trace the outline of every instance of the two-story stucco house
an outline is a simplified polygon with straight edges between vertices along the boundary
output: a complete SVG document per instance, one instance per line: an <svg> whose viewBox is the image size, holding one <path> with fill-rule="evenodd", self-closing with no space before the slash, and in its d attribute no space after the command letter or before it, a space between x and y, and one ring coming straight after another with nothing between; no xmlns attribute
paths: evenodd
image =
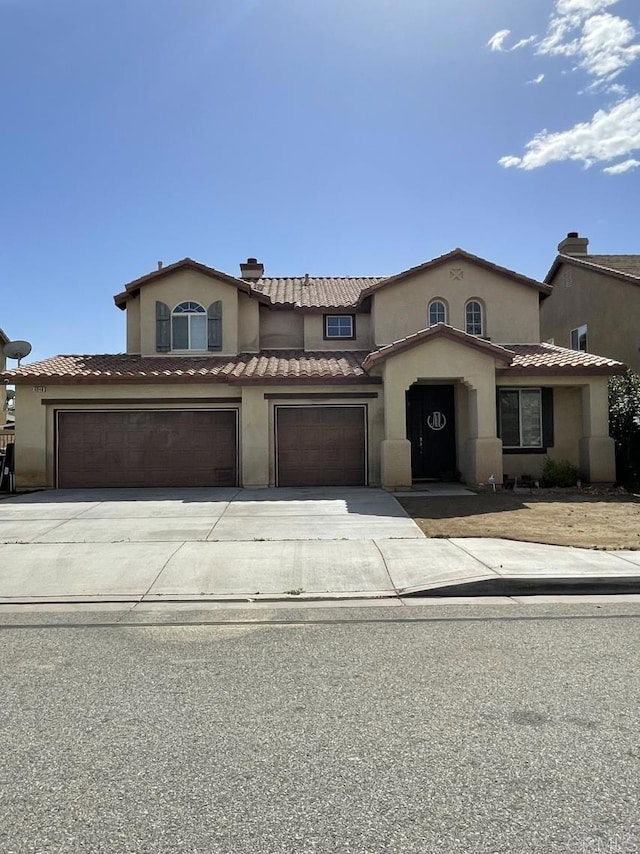
<svg viewBox="0 0 640 854"><path fill-rule="evenodd" d="M538 306L552 288L458 249L391 277L335 278L265 278L262 265L250 258L236 277L188 259L156 270L127 284L114 304L127 314L127 353L122 355L60 355L4 374L17 387L17 486L79 487L227 485L262 486L381 485L394 491L421 480L461 478L471 484L540 470L545 455L578 463L586 481L614 481L614 445L608 434L607 377L624 369L611 359L540 343Z"/></svg>
<svg viewBox="0 0 640 854"><path fill-rule="evenodd" d="M605 354L624 362L635 371L640 371L640 254L612 255L589 254L588 249L589 239L571 231L558 246L558 253L544 281L552 287L551 295L541 305L541 340L552 340L555 344L594 353Z"/></svg>

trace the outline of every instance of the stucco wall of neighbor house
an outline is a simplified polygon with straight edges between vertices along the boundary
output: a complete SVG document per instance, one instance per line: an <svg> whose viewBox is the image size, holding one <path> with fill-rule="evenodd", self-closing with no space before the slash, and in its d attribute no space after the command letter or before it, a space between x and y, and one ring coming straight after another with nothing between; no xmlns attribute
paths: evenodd
<svg viewBox="0 0 640 854"><path fill-rule="evenodd" d="M234 287L193 270L177 270L164 278L146 285L140 291L140 303L141 351L142 355L158 355L156 349L156 311L155 304L157 300L166 303L171 310L179 303L185 301L194 301L200 303L206 310L212 302L222 300L222 322L223 334L221 355L232 355L238 353L238 290Z"/></svg>
<svg viewBox="0 0 640 854"><path fill-rule="evenodd" d="M127 354L140 354L141 350L140 296L131 296L127 301L126 314Z"/></svg>
<svg viewBox="0 0 640 854"><path fill-rule="evenodd" d="M553 339L556 346L571 347L571 330L586 323L588 352L613 358L623 362L635 371L640 371L640 285L622 281L597 272L569 264L561 266L554 278L552 294L542 301L540 312L541 331L542 341Z"/></svg>
<svg viewBox="0 0 640 854"><path fill-rule="evenodd" d="M324 338L324 322L325 315L349 314L354 312L335 310L317 314L304 314L304 346L306 351L337 350L372 350L370 332L371 326L369 313L361 313L355 314L355 329L356 337L352 339L339 339L335 338L329 339Z"/></svg>
<svg viewBox="0 0 640 854"><path fill-rule="evenodd" d="M381 482L388 489L399 489L411 485L411 450L407 435L405 393L416 382L425 381L456 384L459 388L456 394L457 454L457 466L464 480L470 484L485 481L492 473L500 483L502 479L502 447L496 431L495 376L495 360L492 356L450 340L440 338L430 340L389 358L384 363L383 371L385 391L384 403L385 423L385 438L383 442Z"/></svg>
<svg viewBox="0 0 640 854"><path fill-rule="evenodd" d="M271 309L260 305L259 312L260 334L260 349L304 349L304 319L302 314L289 310L283 310Z"/></svg>
<svg viewBox="0 0 640 854"><path fill-rule="evenodd" d="M373 486L380 481L379 458L384 425L382 387L331 385L313 387L273 385L238 387L220 383L187 383L189 384L49 385L44 392L34 392L31 386L17 385L17 405L20 415L16 431L16 489L55 486L55 412L67 409L160 409L205 407L237 408L239 412L240 479L243 484L251 488L275 484L275 455L274 408L276 404L317 405L334 403L340 405L366 405L368 413L368 455L369 481ZM264 396L278 393L296 396L278 400ZM357 398L358 391L364 394L378 393L376 398ZM316 398L317 393L337 396ZM202 404L192 402L194 398L203 398ZM350 394L349 400L341 397L346 391ZM57 401L44 406L42 400ZM228 398L216 404L215 398ZM227 400L238 397L237 402Z"/></svg>
<svg viewBox="0 0 640 854"><path fill-rule="evenodd" d="M465 302L475 297L485 306L485 335L495 342L526 343L539 341L539 293L536 288L522 284L464 261L452 261L378 290L374 295L374 337L375 347L391 343L428 326L428 304L435 298L441 298L448 307L447 323L459 329L465 329ZM452 272L461 270L463 279L452 278Z"/></svg>
<svg viewBox="0 0 640 854"><path fill-rule="evenodd" d="M259 304L255 299L239 292L238 295L238 344L240 352L258 352L260 348L260 337Z"/></svg>
<svg viewBox="0 0 640 854"><path fill-rule="evenodd" d="M548 449L547 457L556 460L568 460L579 467L582 479L586 482L613 483L616 478L614 441L609 436L608 407L608 378L603 376L589 377L538 377L498 377L498 386L525 387L552 387L554 402L554 446ZM512 477L528 474L536 478L541 472L546 455L536 454L504 454L504 472Z"/></svg>

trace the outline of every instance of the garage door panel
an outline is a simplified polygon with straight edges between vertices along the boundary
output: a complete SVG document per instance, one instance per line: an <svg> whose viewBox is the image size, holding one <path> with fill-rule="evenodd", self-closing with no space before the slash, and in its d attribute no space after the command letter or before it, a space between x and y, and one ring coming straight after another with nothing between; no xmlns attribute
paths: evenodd
<svg viewBox="0 0 640 854"><path fill-rule="evenodd" d="M278 486L360 486L366 483L366 423L364 407L360 406L319 406L278 407L276 417Z"/></svg>
<svg viewBox="0 0 640 854"><path fill-rule="evenodd" d="M233 486L237 484L237 412L233 410L195 410L133 411L63 411L58 413L58 487L92 487Z"/></svg>

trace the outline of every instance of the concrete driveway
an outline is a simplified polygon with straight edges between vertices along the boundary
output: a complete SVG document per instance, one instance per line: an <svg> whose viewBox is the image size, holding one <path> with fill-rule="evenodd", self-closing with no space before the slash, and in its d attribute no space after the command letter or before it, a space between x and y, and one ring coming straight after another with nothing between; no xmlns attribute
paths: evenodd
<svg viewBox="0 0 640 854"><path fill-rule="evenodd" d="M316 488L246 490L194 488L190 489L106 489L46 491L0 500L0 543L145 543L215 541L228 542L310 540L355 540L389 538L423 538L423 534L393 497L380 489Z"/></svg>
<svg viewBox="0 0 640 854"><path fill-rule="evenodd" d="M291 598L362 598L395 597L409 593L478 586L500 593L506 583L532 584L571 579L577 583L640 584L640 552L604 552L495 540L471 539L427 539L394 498L380 489L315 489L240 490L228 489L47 491L0 500L0 602L221 600Z"/></svg>

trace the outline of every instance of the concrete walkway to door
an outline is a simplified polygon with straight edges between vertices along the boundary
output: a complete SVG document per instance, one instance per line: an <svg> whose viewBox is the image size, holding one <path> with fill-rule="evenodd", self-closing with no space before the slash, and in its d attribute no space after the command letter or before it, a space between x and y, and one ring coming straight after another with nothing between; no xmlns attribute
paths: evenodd
<svg viewBox="0 0 640 854"><path fill-rule="evenodd" d="M640 584L640 552L603 552L494 540L428 540L391 495L381 490L360 488L264 490L212 489L131 489L46 491L0 499L0 603L82 601L117 602L315 598L336 599L394 597L417 591L451 590L466 585L539 582L547 583L564 579L613 584Z"/></svg>

